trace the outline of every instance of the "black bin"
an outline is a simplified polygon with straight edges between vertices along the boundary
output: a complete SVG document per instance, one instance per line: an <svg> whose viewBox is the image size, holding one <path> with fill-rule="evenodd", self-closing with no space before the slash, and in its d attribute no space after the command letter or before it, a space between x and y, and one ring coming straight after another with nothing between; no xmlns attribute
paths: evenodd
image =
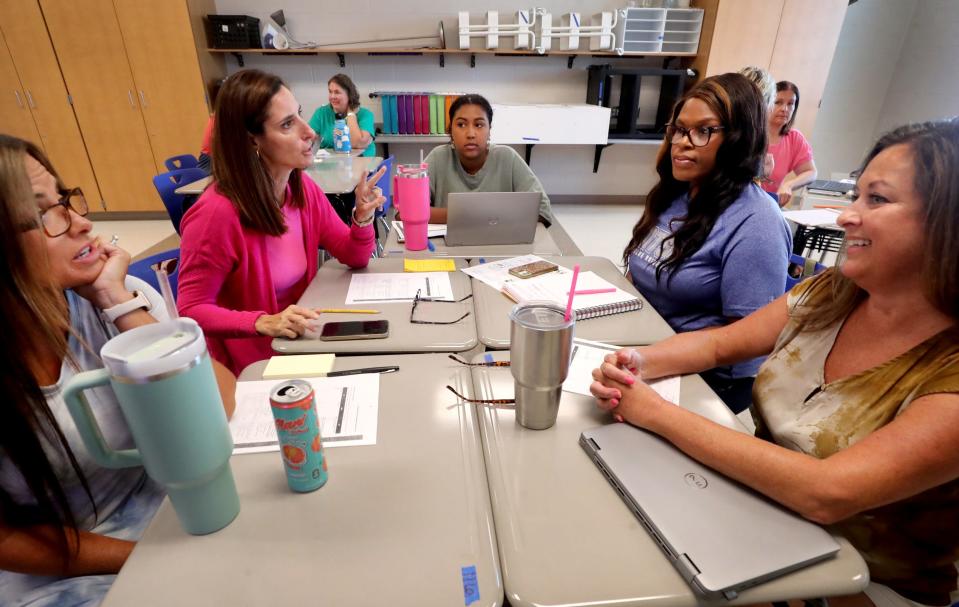
<svg viewBox="0 0 959 607"><path fill-rule="evenodd" d="M259 19L244 15L217 15L211 14L207 16L210 29L209 36L212 48L228 49L262 48L261 43L259 25Z"/></svg>

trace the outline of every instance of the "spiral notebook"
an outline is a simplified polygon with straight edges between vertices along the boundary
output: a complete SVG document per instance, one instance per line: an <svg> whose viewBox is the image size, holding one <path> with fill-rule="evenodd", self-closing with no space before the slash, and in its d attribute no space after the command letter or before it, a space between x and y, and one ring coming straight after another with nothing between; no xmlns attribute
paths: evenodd
<svg viewBox="0 0 959 607"><path fill-rule="evenodd" d="M581 320L638 310L642 308L642 301L636 296L616 287L591 271L580 272L575 290L614 289L614 292L574 295L573 308L576 313L577 320ZM571 272L551 272L534 278L509 280L503 285L502 290L507 296L519 303L536 300L553 302L565 308L568 300L568 293L571 281Z"/></svg>

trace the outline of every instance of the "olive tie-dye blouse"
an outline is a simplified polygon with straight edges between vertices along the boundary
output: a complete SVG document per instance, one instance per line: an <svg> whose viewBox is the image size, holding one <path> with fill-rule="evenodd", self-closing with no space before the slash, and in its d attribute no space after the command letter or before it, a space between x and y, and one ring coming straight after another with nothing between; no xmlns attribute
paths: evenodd
<svg viewBox="0 0 959 607"><path fill-rule="evenodd" d="M891 421L915 399L931 393L959 393L959 330L956 326L938 333L906 352L871 369L826 384L824 380L824 364L836 338L842 323L817 331L799 331L793 317L799 296L815 281L831 279L832 271L796 286L787 297L791 319L779 337L773 352L759 370L753 389L754 411L758 436L782 446L823 459L850 446ZM959 480L954 480L907 499L857 514L830 527L848 539L859 550L869 567L871 580L890 586L901 595L924 604L949 605L951 592L957 589L956 562L959 558ZM818 290L826 298L831 292L830 288ZM955 457L954 451L942 457ZM803 304L816 306L815 300Z"/></svg>

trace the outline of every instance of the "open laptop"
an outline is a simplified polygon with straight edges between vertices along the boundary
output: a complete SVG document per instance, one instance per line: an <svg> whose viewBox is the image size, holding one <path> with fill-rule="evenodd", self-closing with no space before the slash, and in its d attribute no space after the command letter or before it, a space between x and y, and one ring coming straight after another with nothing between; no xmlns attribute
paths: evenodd
<svg viewBox="0 0 959 607"><path fill-rule="evenodd" d="M690 586L706 598L734 599L742 590L834 555L839 549L838 543L823 529L768 499L688 457L666 440L628 424L612 424L582 432L580 443Z"/></svg>
<svg viewBox="0 0 959 607"><path fill-rule="evenodd" d="M479 245L504 245L532 243L535 235L541 194L537 192L472 192L468 193L449 193L447 201L447 223L446 244L450 246Z"/></svg>

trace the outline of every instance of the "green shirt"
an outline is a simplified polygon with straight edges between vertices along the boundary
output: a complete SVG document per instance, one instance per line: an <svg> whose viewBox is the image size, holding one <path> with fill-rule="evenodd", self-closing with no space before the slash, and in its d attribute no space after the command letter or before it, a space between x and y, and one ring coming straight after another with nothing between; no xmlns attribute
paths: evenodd
<svg viewBox="0 0 959 607"><path fill-rule="evenodd" d="M310 127L322 138L320 146L327 149L333 149L333 130L335 119L335 113L331 105L327 104L318 108L309 121ZM355 112L357 122L361 130L368 132L373 139L375 131L373 113L368 109L360 107ZM372 141L361 155L371 157L375 155L375 146Z"/></svg>
<svg viewBox="0 0 959 607"><path fill-rule="evenodd" d="M433 149L426 158L430 183L431 205L440 208L447 207L447 197L449 193L477 192L539 192L541 196L539 212L540 220L548 227L554 220L550 206L550 202L541 183L519 154L509 146L491 144L485 164L475 175L468 174L461 164L451 144L446 144Z"/></svg>

